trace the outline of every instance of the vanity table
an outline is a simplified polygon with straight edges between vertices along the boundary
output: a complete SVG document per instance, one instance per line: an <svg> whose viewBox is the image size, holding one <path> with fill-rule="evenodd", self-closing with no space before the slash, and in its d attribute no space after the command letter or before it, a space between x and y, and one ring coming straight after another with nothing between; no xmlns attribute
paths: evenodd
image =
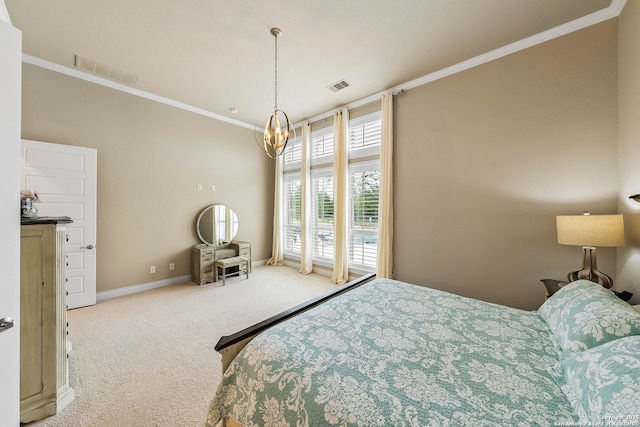
<svg viewBox="0 0 640 427"><path fill-rule="evenodd" d="M228 206L218 204L206 207L199 215L196 224L196 229L198 236L202 243L192 247L192 281L200 285L217 282L215 261L239 256L247 259L246 267L241 267L247 269L246 273L251 272L251 246L249 242L233 240L237 232L238 226L237 215Z"/></svg>

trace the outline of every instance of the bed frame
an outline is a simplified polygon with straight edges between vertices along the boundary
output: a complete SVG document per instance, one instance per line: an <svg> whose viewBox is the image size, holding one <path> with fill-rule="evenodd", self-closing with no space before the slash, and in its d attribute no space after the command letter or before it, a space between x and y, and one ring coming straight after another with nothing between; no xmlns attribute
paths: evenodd
<svg viewBox="0 0 640 427"><path fill-rule="evenodd" d="M224 373L231 362L251 339L263 331L279 323L296 316L333 298L356 288L374 279L376 274L368 273L335 289L258 323L245 329L231 335L221 337L215 347L222 357L222 372Z"/></svg>

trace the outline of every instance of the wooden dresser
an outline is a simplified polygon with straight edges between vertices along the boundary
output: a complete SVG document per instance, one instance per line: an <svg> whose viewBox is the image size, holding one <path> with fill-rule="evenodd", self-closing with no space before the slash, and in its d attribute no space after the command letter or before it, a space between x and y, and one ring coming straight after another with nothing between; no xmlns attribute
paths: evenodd
<svg viewBox="0 0 640 427"><path fill-rule="evenodd" d="M251 271L251 246L249 242L239 241L233 241L233 242L220 245L215 245L199 244L193 247L192 252L192 280L199 285L215 282L216 278L214 267L215 261L225 258L237 256L243 256L249 260L248 265L249 271Z"/></svg>
<svg viewBox="0 0 640 427"><path fill-rule="evenodd" d="M66 239L66 231L65 224L71 222L69 218L45 219L23 220L21 228L20 267L21 274L20 317L21 322L20 345L20 421L25 423L44 418L58 413L74 399L74 391L69 385L69 373L67 353L67 316L65 280L66 257L65 253Z"/></svg>

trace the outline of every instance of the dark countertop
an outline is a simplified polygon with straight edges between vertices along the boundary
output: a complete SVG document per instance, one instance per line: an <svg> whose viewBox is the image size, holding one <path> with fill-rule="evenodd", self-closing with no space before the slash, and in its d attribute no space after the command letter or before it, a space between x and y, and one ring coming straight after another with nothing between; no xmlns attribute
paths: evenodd
<svg viewBox="0 0 640 427"><path fill-rule="evenodd" d="M74 222L70 217L66 216L49 216L47 217L35 217L31 218L23 217L21 219L21 225L29 225L50 224L66 224Z"/></svg>

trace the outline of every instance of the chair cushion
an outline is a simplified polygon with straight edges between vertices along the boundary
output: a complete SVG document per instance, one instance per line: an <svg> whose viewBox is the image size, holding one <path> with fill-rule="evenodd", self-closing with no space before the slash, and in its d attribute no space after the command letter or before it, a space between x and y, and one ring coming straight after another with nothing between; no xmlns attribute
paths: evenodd
<svg viewBox="0 0 640 427"><path fill-rule="evenodd" d="M239 265L244 263L248 263L248 259L246 257L237 256L233 257L226 258L216 261L216 265L224 267Z"/></svg>

